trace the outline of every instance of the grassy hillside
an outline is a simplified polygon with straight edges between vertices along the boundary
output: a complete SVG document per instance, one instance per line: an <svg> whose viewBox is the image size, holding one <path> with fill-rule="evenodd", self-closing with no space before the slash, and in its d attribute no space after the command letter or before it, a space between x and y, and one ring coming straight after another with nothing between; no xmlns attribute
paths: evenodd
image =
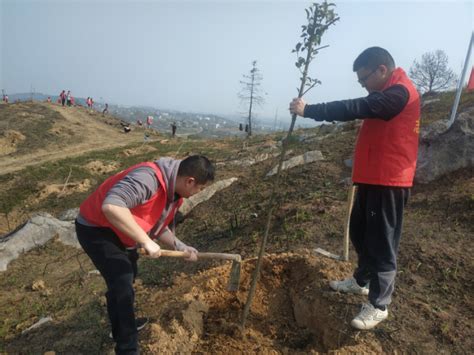
<svg viewBox="0 0 474 355"><path fill-rule="evenodd" d="M64 119L59 113L53 112L46 107L41 105L28 103L19 103L10 105L0 105L0 130L5 138L5 133L13 131L17 132L23 136L16 144L16 150L12 155L17 156L40 149L42 149L50 145L67 142L69 144L74 144L80 141L80 134L71 140L71 131L68 135L60 136L51 131L54 125Z"/></svg>
<svg viewBox="0 0 474 355"><path fill-rule="evenodd" d="M78 156L91 151L109 149L143 141L145 130L135 127L130 133L125 133L121 121L109 115L104 116L95 111L80 107L64 107L55 104L26 102L4 105L0 105L0 175L43 163L59 160L67 157ZM156 135L153 131L149 131L150 138Z"/></svg>
<svg viewBox="0 0 474 355"><path fill-rule="evenodd" d="M238 177L238 181L192 211L177 229L178 236L200 250L240 253L244 258L241 289L236 294L229 294L222 289L228 276L228 266L219 262L184 263L179 260L162 259L158 260L141 259L137 293L138 312L152 317L152 325L139 336L143 352L271 352L288 353L338 350L360 352L466 353L473 348L472 295L473 246L470 242L474 233L474 175L472 169L461 170L427 185L415 186L405 214L405 225L400 251L397 287L389 319L373 332L362 333L352 330L348 324L363 300L356 296L348 297L328 291L327 280L349 274L355 263L354 252L349 263L335 261L311 254L311 250L318 246L340 255L347 205L347 187L343 182L351 173L343 161L351 156L356 135L356 124L342 126L330 125L296 132L291 142L291 157L312 150L322 150L324 161L293 168L286 172L278 189L277 204L273 219L261 283L246 332L242 333L237 329L238 319L245 300L259 242L263 233L272 180L264 175L277 163L275 158L245 168L229 163L270 151L283 135L256 136L244 144L240 139L203 140L157 139L150 142L137 142L117 148L91 151L81 155L57 160L0 176L0 195L3 231L12 229L35 211L47 211L54 214L78 205L105 177L134 163L163 156L183 157L195 153L205 154L218 164L217 178ZM40 353L51 350L61 353L108 353L114 344L109 340L103 280L90 271L95 269L83 252L52 241L10 263L9 270L0 275L0 339L0 351ZM40 318L51 315L54 321L24 336L21 332ZM424 122L435 120L425 109ZM446 114L442 99L437 107ZM302 315L295 311L299 306L304 310Z"/></svg>

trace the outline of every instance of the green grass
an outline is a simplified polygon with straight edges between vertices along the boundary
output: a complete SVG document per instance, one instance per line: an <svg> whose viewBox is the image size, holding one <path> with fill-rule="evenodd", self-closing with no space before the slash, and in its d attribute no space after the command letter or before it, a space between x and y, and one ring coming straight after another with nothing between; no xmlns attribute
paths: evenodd
<svg viewBox="0 0 474 355"><path fill-rule="evenodd" d="M424 100L431 100L438 99L440 100L428 104L422 108L421 117L421 122L422 126L426 125L439 120L445 120L449 119L454 102L456 93L452 91L441 93L432 97L427 98ZM474 106L474 91L468 92L464 90L461 95L458 110L458 114L469 108Z"/></svg>
<svg viewBox="0 0 474 355"><path fill-rule="evenodd" d="M124 147L90 152L80 156L46 163L28 168L21 171L11 173L0 176L0 213L7 214L16 208L21 208L27 212L44 211L55 213L71 208L76 207L86 198L88 194L110 175L142 161L152 161L158 158L175 154L179 149L179 158L191 154L203 154L214 160L224 159L226 149L214 147L204 140L195 141L179 141L162 144L158 142L147 143L158 150L145 152L135 155L126 156L123 152L127 149L135 149L141 147L142 143L134 144ZM26 206L28 200L39 193L41 184L64 184L71 170L69 182L78 182L88 178L91 182L91 187L88 191L61 196L61 199L54 193L37 204ZM85 168L86 163L97 160L104 162L118 162L121 166L105 175L94 175ZM232 147L241 143L239 140L226 139L221 142ZM9 186L2 189L1 186Z"/></svg>
<svg viewBox="0 0 474 355"><path fill-rule="evenodd" d="M25 136L25 139L17 143L16 150L13 154L15 156L26 154L49 145L67 141L70 145L81 141L77 136L72 136L60 138L55 134L49 131L55 123L64 119L59 113L37 104L33 103L20 103L22 104L0 105L0 134L8 130L13 130L19 132Z"/></svg>
<svg viewBox="0 0 474 355"><path fill-rule="evenodd" d="M87 271L94 268L85 254L55 241L51 241L46 244L33 250L11 263L8 270L0 278L0 287L2 291L0 298L0 338L7 340L14 349L24 346L24 337L19 333L44 317L51 316L54 321L41 327L41 332L33 331L28 335L29 351L36 352L31 349L40 349L43 343L54 343L54 350L61 352L70 352L75 348L80 349L79 353L91 353L87 350L99 349L109 328L103 323L106 318L105 308L97 296L103 294L105 289L104 281L100 277L93 275L88 275ZM32 290L32 285L35 280L43 280L48 291L42 290ZM90 333L86 343L82 341L81 333ZM0 344L0 350L5 352L4 345Z"/></svg>

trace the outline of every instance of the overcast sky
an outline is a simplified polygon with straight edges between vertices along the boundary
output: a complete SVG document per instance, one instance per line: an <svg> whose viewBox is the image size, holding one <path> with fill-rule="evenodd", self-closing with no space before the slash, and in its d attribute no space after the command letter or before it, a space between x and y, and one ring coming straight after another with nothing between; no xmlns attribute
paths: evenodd
<svg viewBox="0 0 474 355"><path fill-rule="evenodd" d="M304 9L310 5L311 1L198 1L92 1L0 0L0 87L11 93L34 91L56 95L63 89L70 89L75 97L91 96L98 100L127 105L148 105L164 109L234 115L244 110L237 96L243 74L250 70L252 61L256 59L263 76L262 87L265 92L266 104L256 110L260 118L273 118L277 109L279 119L284 119L290 99L296 95L299 73L294 65L295 57L291 50L299 40L301 27L306 21ZM306 99L313 103L364 96L365 92L357 82L352 69L353 60L365 48L376 45L389 49L398 65L408 70L414 60L426 52L441 49L447 53L450 65L457 74L461 72L474 22L474 1L335 1L340 20L323 38L323 44L330 44L317 57L311 67L311 74L322 81L322 85L309 92Z"/></svg>

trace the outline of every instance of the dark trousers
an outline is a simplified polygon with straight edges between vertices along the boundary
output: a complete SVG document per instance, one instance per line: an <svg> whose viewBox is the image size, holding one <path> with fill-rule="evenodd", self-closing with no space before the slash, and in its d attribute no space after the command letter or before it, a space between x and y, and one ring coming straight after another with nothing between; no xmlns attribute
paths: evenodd
<svg viewBox="0 0 474 355"><path fill-rule="evenodd" d="M369 300L372 305L383 308L390 303L394 287L397 268L397 257L402 228L403 216L403 210L408 200L410 192L409 188L392 187L369 185L359 185L350 220L350 237L358 256L358 266L354 273L354 277L359 285L364 285L370 282L369 291Z"/></svg>
<svg viewBox="0 0 474 355"><path fill-rule="evenodd" d="M88 227L76 222L76 231L79 243L90 258L105 280L107 287L106 300L107 298L107 309L111 325L113 337L116 342L115 350L117 354L138 354L138 341L134 310L134 292L133 283L137 273L137 266L138 254L136 250L127 250L120 241L116 234L110 228Z"/></svg>

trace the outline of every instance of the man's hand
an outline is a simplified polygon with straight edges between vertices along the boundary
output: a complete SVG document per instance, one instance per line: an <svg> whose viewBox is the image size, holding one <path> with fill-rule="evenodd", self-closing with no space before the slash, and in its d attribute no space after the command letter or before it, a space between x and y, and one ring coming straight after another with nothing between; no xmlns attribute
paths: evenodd
<svg viewBox="0 0 474 355"><path fill-rule="evenodd" d="M289 109L291 114L295 114L299 116L304 116L304 112L306 104L304 100L300 98L294 98L292 102L290 104Z"/></svg>
<svg viewBox="0 0 474 355"><path fill-rule="evenodd" d="M152 240L148 241L148 242L141 244L141 247L145 250L146 254L153 258L157 258L161 256L161 249L159 245Z"/></svg>
<svg viewBox="0 0 474 355"><path fill-rule="evenodd" d="M186 257L185 260L190 261L197 261L198 257L198 253L197 249L193 248L194 247L188 246L187 245L181 250L189 254L189 257Z"/></svg>

